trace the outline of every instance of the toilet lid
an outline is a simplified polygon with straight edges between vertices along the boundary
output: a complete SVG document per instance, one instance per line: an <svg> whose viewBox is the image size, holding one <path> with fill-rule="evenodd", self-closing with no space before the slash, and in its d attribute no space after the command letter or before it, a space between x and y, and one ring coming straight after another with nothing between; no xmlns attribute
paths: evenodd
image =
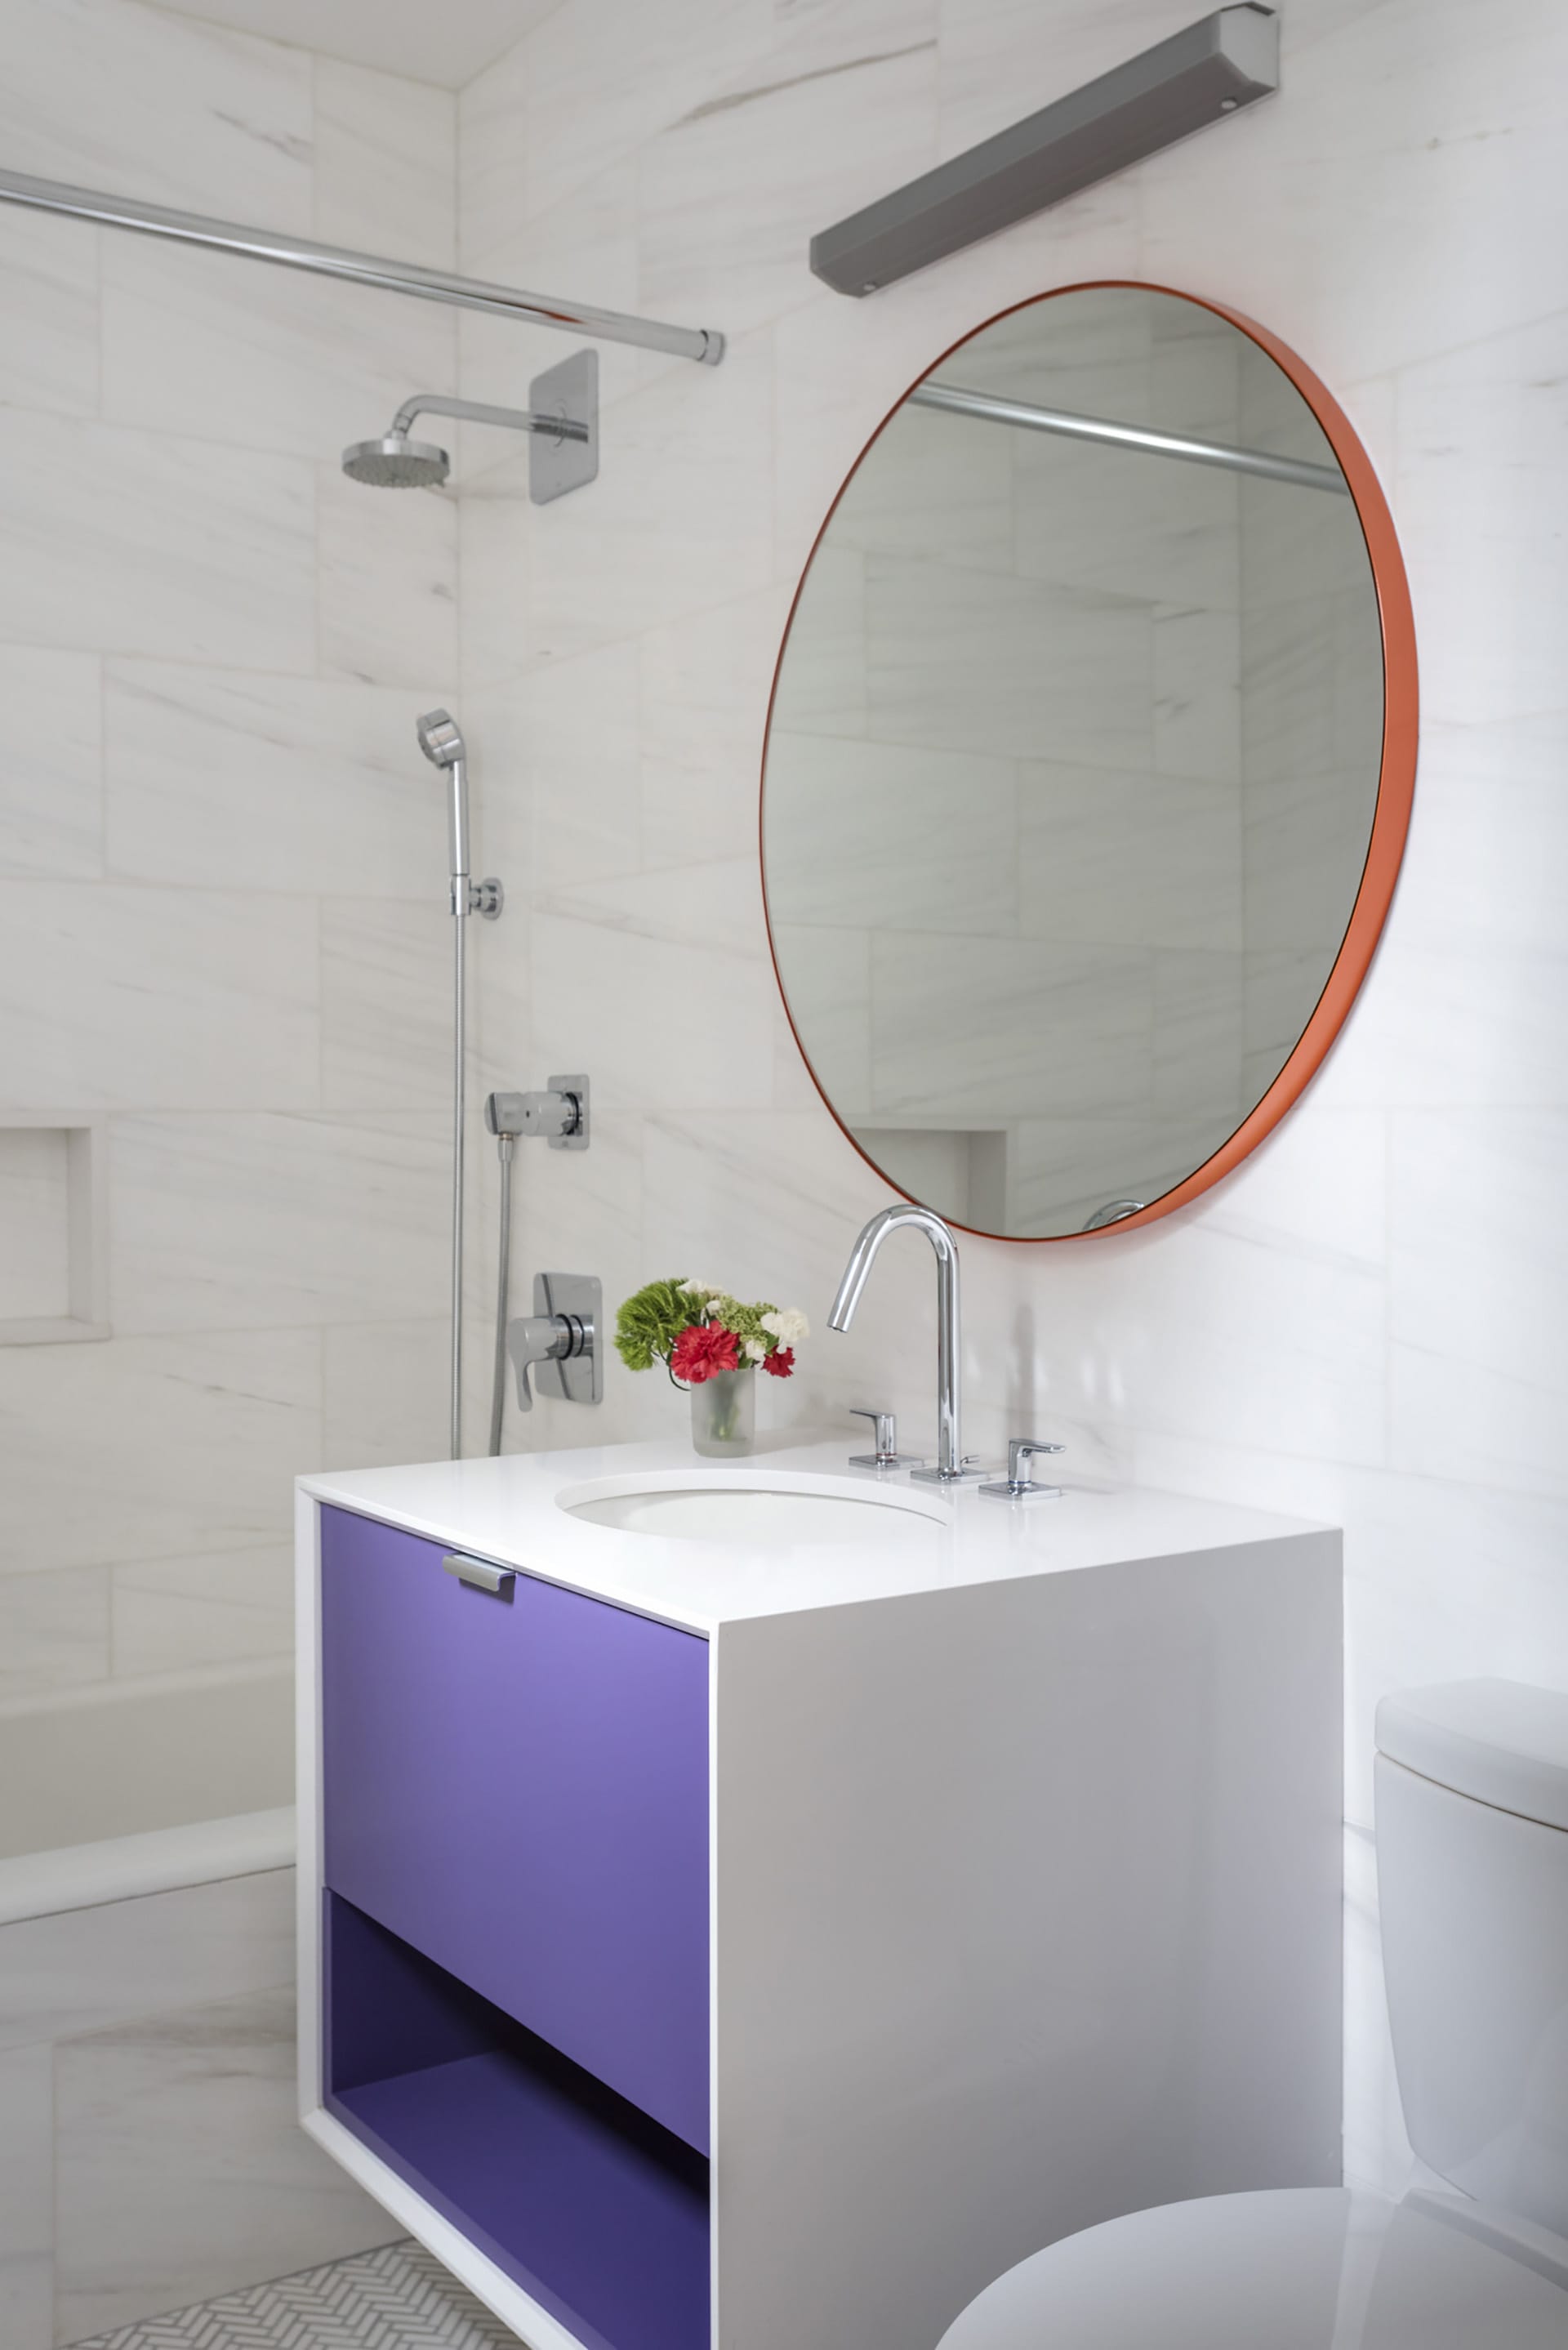
<svg viewBox="0 0 1568 2350"><path fill-rule="evenodd" d="M1568 2287L1529 2264L1529 2255L1496 2248L1419 2202L1399 2204L1342 2189L1296 2189L1212 2198L1141 2211L1064 2239L1003 2274L970 2304L944 2335L938 2350L1563 2350L1568 2341Z"/></svg>

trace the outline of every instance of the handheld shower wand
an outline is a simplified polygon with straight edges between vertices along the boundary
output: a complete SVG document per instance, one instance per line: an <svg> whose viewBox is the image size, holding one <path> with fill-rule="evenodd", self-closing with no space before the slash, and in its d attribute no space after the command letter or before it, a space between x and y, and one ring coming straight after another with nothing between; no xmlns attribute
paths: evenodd
<svg viewBox="0 0 1568 2350"><path fill-rule="evenodd" d="M455 910L458 881L469 879L469 820L466 752L462 732L446 710L435 710L422 714L416 723L417 736L424 756L448 775L451 784L449 808L450 868Z"/></svg>
<svg viewBox="0 0 1568 2350"><path fill-rule="evenodd" d="M438 709L421 715L415 728L421 751L450 779L449 829L451 908L454 920L453 1014L452 1202L451 1293L450 1449L452 1459L461 1458L465 1164L467 982L467 918L475 911L493 920L501 912L504 895L500 882L493 878L476 884L470 879L470 832L466 750L461 730L446 710Z"/></svg>

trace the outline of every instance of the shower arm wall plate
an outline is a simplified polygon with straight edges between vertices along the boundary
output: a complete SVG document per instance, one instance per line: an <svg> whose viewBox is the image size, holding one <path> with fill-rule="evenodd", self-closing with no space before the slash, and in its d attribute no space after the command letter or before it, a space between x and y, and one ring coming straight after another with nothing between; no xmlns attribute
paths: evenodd
<svg viewBox="0 0 1568 2350"><path fill-rule="evenodd" d="M1279 87L1278 19L1272 8L1247 0L1244 5L1223 6L1031 116L825 230L810 240L810 267L834 290L857 298L997 234L1272 93Z"/></svg>
<svg viewBox="0 0 1568 2350"><path fill-rule="evenodd" d="M590 1145L590 1081L586 1073L551 1076L548 1080L548 1090L571 1097L577 1105L576 1121L566 1133L548 1138L548 1148L559 1150L586 1150Z"/></svg>
<svg viewBox="0 0 1568 2350"><path fill-rule="evenodd" d="M546 504L597 479L598 468L598 353L590 348L574 353L530 381L528 407L535 418L556 416L566 427L583 429L582 437L565 432L554 436L535 422L529 435L529 495L534 504Z"/></svg>

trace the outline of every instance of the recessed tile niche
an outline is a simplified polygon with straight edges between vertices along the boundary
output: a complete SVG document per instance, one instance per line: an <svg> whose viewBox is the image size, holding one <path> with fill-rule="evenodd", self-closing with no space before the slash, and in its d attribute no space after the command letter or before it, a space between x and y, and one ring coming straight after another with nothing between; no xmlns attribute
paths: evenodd
<svg viewBox="0 0 1568 2350"><path fill-rule="evenodd" d="M108 1337L106 1151L103 1121L58 1113L0 1112L0 1345L52 1343Z"/></svg>

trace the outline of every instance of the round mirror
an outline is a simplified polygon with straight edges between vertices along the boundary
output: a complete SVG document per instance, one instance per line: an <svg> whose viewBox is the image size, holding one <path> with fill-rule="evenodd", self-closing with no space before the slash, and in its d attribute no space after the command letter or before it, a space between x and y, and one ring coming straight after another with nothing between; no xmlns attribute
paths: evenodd
<svg viewBox="0 0 1568 2350"><path fill-rule="evenodd" d="M819 537L791 614L769 718L763 803L763 878L773 951L795 1035L829 1108L889 1183L961 1226L1006 1238L1054 1239L1166 1213L1234 1167L1303 1089L1344 1018L1375 948L1401 856L1415 768L1415 657L1408 599L1391 522L1369 463L1337 406L1298 359L1264 331L1210 304L1145 286L1070 287L1009 311L949 351L891 413L855 466Z"/></svg>

